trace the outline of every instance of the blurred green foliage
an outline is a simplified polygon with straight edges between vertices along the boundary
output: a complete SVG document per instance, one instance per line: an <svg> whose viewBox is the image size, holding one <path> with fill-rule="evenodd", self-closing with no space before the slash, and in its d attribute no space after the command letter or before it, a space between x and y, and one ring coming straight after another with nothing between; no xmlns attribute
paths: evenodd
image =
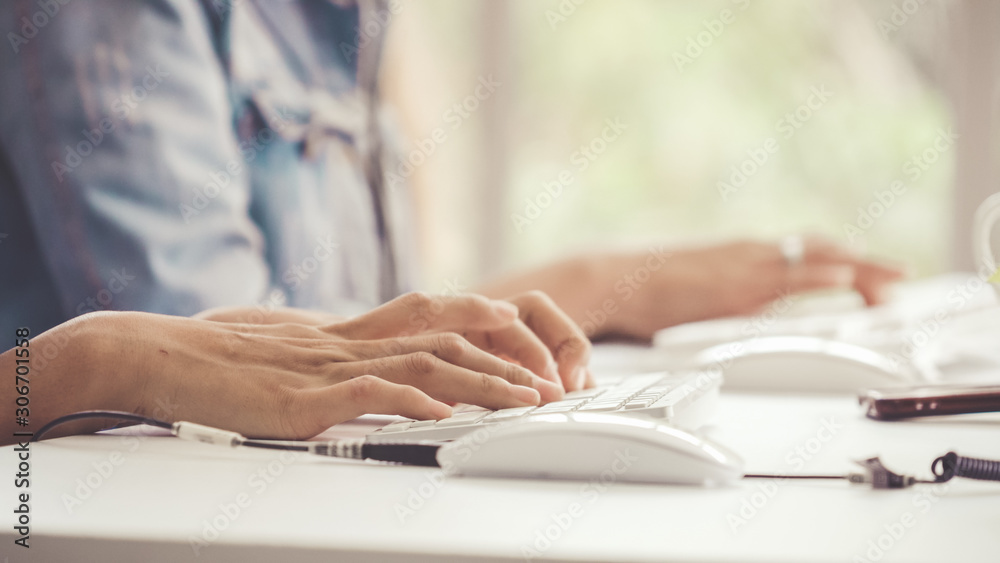
<svg viewBox="0 0 1000 563"><path fill-rule="evenodd" d="M515 78L511 111L510 185L506 215L523 214L562 170L570 170L574 181L519 233L513 221L505 221L506 264L519 267L569 252L662 241L680 244L743 237L771 238L794 232L819 232L873 254L909 263L917 274L931 274L947 269L946 253L954 150L946 151L916 179L904 173L906 161L922 154L951 122L945 100L913 64L894 38L881 35L877 22L892 5L888 2L757 0L589 0L577 6L570 0L507 0L511 18L511 62ZM439 62L475 75L475 59L468 56L477 41L474 3L451 0L421 0L444 47ZM723 200L717 186L769 136L781 147L736 193ZM862 236L847 240L844 224L857 224L859 207L867 207L897 179L908 187ZM582 172L571 160L580 146L599 136L608 117L626 122L629 128ZM833 95L786 139L777 122L809 100L813 88L823 87ZM680 66L678 53L690 61Z"/></svg>

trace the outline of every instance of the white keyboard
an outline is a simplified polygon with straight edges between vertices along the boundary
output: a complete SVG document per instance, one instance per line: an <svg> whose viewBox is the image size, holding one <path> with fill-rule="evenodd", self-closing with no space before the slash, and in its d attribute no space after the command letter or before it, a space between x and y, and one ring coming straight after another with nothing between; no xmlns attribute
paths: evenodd
<svg viewBox="0 0 1000 563"><path fill-rule="evenodd" d="M875 307L866 308L858 295L844 293L796 298L786 313L769 310L755 317L732 317L681 324L658 331L654 336L654 348L664 352L663 356L672 360L666 367L686 364L685 359L692 360L703 350L713 346L760 336L809 336L852 343L887 354L903 355L904 346L909 346L914 335L926 330L921 323L929 323L931 327L945 323L934 319L943 311L949 314L949 320L977 309L997 306L997 296L988 289L972 293L966 286L976 277L974 273L951 273L921 280L906 281L894 287L892 297L888 303ZM935 352L935 346L918 346L919 356ZM962 304L956 307L956 298L962 298Z"/></svg>
<svg viewBox="0 0 1000 563"><path fill-rule="evenodd" d="M453 416L442 420L404 420L387 425L367 435L368 442L389 442L419 440L447 441L456 439L485 425L510 422L529 415L577 412L613 413L656 418L677 427L692 430L702 426L715 412L721 380L714 372L661 372L628 376L606 381L596 388L566 393L563 400L540 406L511 408L494 411L471 405L456 406Z"/></svg>

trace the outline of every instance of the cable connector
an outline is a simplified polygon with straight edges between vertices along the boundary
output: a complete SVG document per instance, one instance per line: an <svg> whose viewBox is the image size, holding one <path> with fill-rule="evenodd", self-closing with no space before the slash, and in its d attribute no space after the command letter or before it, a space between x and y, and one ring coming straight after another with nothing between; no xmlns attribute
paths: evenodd
<svg viewBox="0 0 1000 563"><path fill-rule="evenodd" d="M850 473L845 477L851 484L871 484L873 489L896 489L907 488L919 482L915 477L894 473L884 466L878 457L869 458L869 459L854 461L867 470L863 473Z"/></svg>
<svg viewBox="0 0 1000 563"><path fill-rule="evenodd" d="M317 442L313 444L309 444L309 452L318 455L351 459L363 459L362 450L365 440L356 438L354 439L343 439L335 441L325 442Z"/></svg>
<svg viewBox="0 0 1000 563"><path fill-rule="evenodd" d="M195 423L183 421L172 423L171 429L171 433L178 438L191 441L196 441L209 444L236 447L240 445L245 441L245 437L239 433L219 429Z"/></svg>

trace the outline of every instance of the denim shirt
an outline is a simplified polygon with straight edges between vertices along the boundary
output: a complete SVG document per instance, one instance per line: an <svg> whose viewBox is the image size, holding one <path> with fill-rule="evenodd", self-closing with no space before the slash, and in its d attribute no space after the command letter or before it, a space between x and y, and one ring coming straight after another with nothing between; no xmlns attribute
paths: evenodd
<svg viewBox="0 0 1000 563"><path fill-rule="evenodd" d="M396 186L389 195L373 188L368 163L379 173L386 157L381 124L357 61L382 38L361 25L368 10L382 26L391 15L387 4L325 0L60 0L48 3L31 0L6 0L0 10L0 25L8 44L0 48L0 315L0 335L10 335L16 326L29 326L34 334L82 313L108 309L190 315L214 306L257 305L263 309L283 304L353 315L406 289L406 192Z"/></svg>

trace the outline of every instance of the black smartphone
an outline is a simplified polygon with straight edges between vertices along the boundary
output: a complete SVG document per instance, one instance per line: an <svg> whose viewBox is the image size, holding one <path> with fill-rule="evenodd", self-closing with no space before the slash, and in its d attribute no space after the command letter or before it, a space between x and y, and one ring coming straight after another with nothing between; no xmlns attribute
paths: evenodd
<svg viewBox="0 0 1000 563"><path fill-rule="evenodd" d="M1000 386L978 386L941 385L898 388L871 389L863 391L859 396L859 402L865 410L867 417L878 420L895 420L918 417L990 412L1000 412Z"/></svg>

